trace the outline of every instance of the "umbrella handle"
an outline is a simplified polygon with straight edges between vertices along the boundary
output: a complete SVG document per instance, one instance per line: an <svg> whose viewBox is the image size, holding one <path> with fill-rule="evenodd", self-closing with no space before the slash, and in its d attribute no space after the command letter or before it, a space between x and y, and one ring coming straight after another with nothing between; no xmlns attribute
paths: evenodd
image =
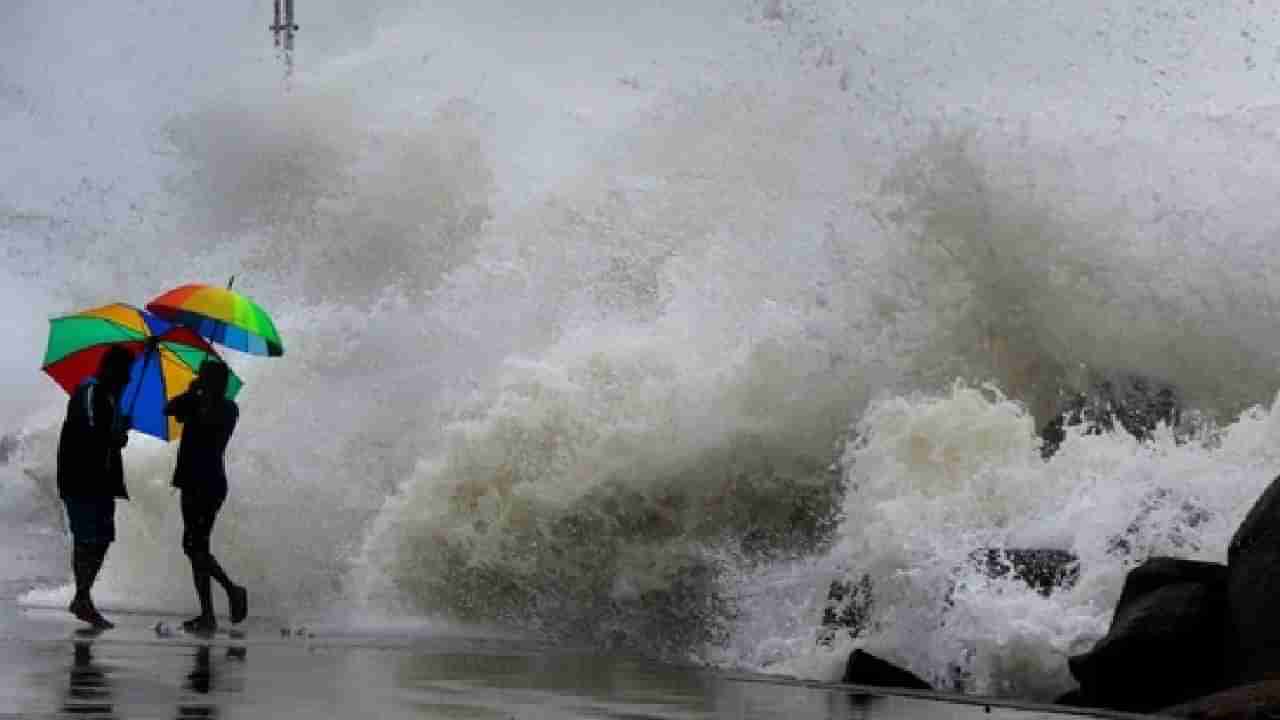
<svg viewBox="0 0 1280 720"><path fill-rule="evenodd" d="M152 354L159 354L158 347L153 347L148 349L144 350L144 358L143 365L138 377L138 385L129 404L127 416L132 420L133 413L139 396L141 392L143 382L150 363Z"/></svg>

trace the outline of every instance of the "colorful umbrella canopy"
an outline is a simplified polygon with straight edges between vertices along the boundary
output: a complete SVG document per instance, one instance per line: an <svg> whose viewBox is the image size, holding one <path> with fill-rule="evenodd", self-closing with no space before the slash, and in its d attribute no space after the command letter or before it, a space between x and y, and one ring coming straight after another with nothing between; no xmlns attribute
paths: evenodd
<svg viewBox="0 0 1280 720"><path fill-rule="evenodd" d="M97 372L103 355L113 345L123 347L135 356L130 381L123 392L122 411L132 419L129 427L167 441L180 437L181 425L163 413L164 403L186 390L207 357L218 357L213 348L191 329L175 325L142 310L125 304L113 304L50 320L49 340L42 369L69 393L88 377ZM227 396L232 399L242 386L242 382L233 372L229 379Z"/></svg>
<svg viewBox="0 0 1280 720"><path fill-rule="evenodd" d="M147 303L147 309L161 317L191 328L209 340L243 352L273 357L283 355L284 349L272 319L262 308L245 296L230 289L201 284L188 284L169 291Z"/></svg>

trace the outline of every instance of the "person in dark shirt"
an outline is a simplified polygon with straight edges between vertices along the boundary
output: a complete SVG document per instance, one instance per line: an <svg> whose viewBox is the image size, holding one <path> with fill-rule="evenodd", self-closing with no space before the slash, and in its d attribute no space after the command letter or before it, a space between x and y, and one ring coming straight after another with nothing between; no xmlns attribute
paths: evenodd
<svg viewBox="0 0 1280 720"><path fill-rule="evenodd" d="M75 593L68 610L79 619L98 628L114 627L97 609L91 598L91 589L104 562L108 548L115 538L114 514L116 498L129 499L124 483L121 451L127 442L128 419L120 412L121 396L129 380L133 356L125 349L113 346L103 356L96 375L85 380L72 392L60 434L57 455L57 487L65 506L73 542L72 559Z"/></svg>
<svg viewBox="0 0 1280 720"><path fill-rule="evenodd" d="M247 590L229 578L210 551L210 538L218 511L227 497L228 487L224 462L224 453L238 419L238 406L226 396L229 373L226 364L207 358L188 391L170 400L164 411L184 425L172 484L181 490L181 509L184 525L182 546L191 563L194 583L201 610L200 615L183 623L184 630L198 632L213 632L217 626L211 595L211 580L216 580L227 593L232 623L239 623L247 616Z"/></svg>

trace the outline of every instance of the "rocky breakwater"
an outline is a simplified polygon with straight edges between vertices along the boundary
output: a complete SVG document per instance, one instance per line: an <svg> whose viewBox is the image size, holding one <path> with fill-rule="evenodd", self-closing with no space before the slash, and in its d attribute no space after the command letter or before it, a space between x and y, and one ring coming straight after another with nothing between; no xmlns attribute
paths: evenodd
<svg viewBox="0 0 1280 720"><path fill-rule="evenodd" d="M1232 538L1224 564L1171 557L1149 557L1128 573L1107 634L1087 652L1069 658L1069 668L1079 687L1058 699L1064 705L1215 720L1280 717L1280 480L1278 476L1258 499ZM1074 583L1078 572L1077 560L1067 552L1040 550L983 549L970 553L969 561L991 578L1012 575L1045 594ZM824 630L860 636L870 615L872 578L864 578L858 583L833 585ZM850 657L844 682L902 688L928 687L919 678L858 651Z"/></svg>
<svg viewBox="0 0 1280 720"><path fill-rule="evenodd" d="M1107 634L1087 652L1069 658L1069 670L1080 686L1059 699L1060 704L1210 720L1280 717L1280 480L1278 476L1257 500L1229 543L1226 564L1159 556L1146 558L1147 548L1136 539L1146 518L1179 499L1163 489L1151 493L1131 528L1112 539L1111 552L1144 560L1128 573ZM1111 432L1119 426L1142 440L1161 424L1177 426L1181 417L1177 394L1170 388L1138 377L1119 390L1108 381L1075 398L1042 433L1044 456L1052 456L1071 425L1085 425L1085 432ZM980 548L969 555L969 562L990 578L1013 576L1044 595L1073 585L1079 574L1078 560L1061 550ZM832 583L819 640L828 645L841 633L856 638L866 633L874 615L874 578L864 575L855 580ZM849 659L844 682L885 687L918 688L927 685L918 677L856 649ZM1180 523L1191 529L1211 518L1204 510L1184 502L1177 507ZM1167 545L1198 554L1206 549L1173 533Z"/></svg>
<svg viewBox="0 0 1280 720"><path fill-rule="evenodd" d="M1069 668L1081 688L1060 699L1060 703L1138 712L1148 712L1220 689L1226 680L1222 665L1228 568L1220 564L1157 556L1148 560L1128 573L1108 632L1089 652L1069 658Z"/></svg>
<svg viewBox="0 0 1280 720"><path fill-rule="evenodd" d="M1108 633L1089 652L1070 658L1070 669L1081 687L1061 699L1066 704L1197 718L1259 718L1280 716L1280 480L1278 476L1255 503L1229 544L1227 565L1170 558L1153 558L1129 572Z"/></svg>

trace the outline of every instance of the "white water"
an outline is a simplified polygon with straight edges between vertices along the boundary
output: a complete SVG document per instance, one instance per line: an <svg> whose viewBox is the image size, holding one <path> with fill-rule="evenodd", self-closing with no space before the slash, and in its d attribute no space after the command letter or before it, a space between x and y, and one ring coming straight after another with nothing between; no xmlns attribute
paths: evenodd
<svg viewBox="0 0 1280 720"><path fill-rule="evenodd" d="M1013 9L951 3L714 2L664 5L469 3L467 10L307 1L295 75L285 90L265 32L267 3L243 1L196 8L158 3L51 11L38 2L13 5L0 29L0 141L12 171L0 176L1 298L10 339L0 350L4 403L0 432L21 435L22 453L1 469L7 517L57 527L49 494L61 392L36 374L48 316L115 299L140 302L176 283L229 277L273 312L289 350L283 359L230 358L248 385L230 458L233 492L215 538L222 563L251 585L264 613L430 616L528 626L599 642L815 677L837 677L847 645L820 651L813 641L828 580L868 572L877 578L875 630L859 642L945 684L958 665L968 689L1046 698L1066 686L1065 653L1104 628L1126 567L1150 551L1219 560L1242 513L1276 469L1270 410L1277 387L1276 282L1275 13L1254 5L1082 3ZM1090 373L1139 372L1172 384L1223 427L1220 444L1137 444L1126 436L1075 437L1046 465L1032 438L1061 390L1080 386ZM101 591L115 605L178 609L190 604L174 500L166 489L174 450L138 437L126 457L131 492ZM1058 547L1081 556L1080 583L1051 597L963 573L965 554L985 545ZM1128 556L1105 552L1160 487L1171 500L1142 515ZM842 510L829 547L812 543L831 510ZM1208 511L1209 521L1186 528L1182 500Z"/></svg>

